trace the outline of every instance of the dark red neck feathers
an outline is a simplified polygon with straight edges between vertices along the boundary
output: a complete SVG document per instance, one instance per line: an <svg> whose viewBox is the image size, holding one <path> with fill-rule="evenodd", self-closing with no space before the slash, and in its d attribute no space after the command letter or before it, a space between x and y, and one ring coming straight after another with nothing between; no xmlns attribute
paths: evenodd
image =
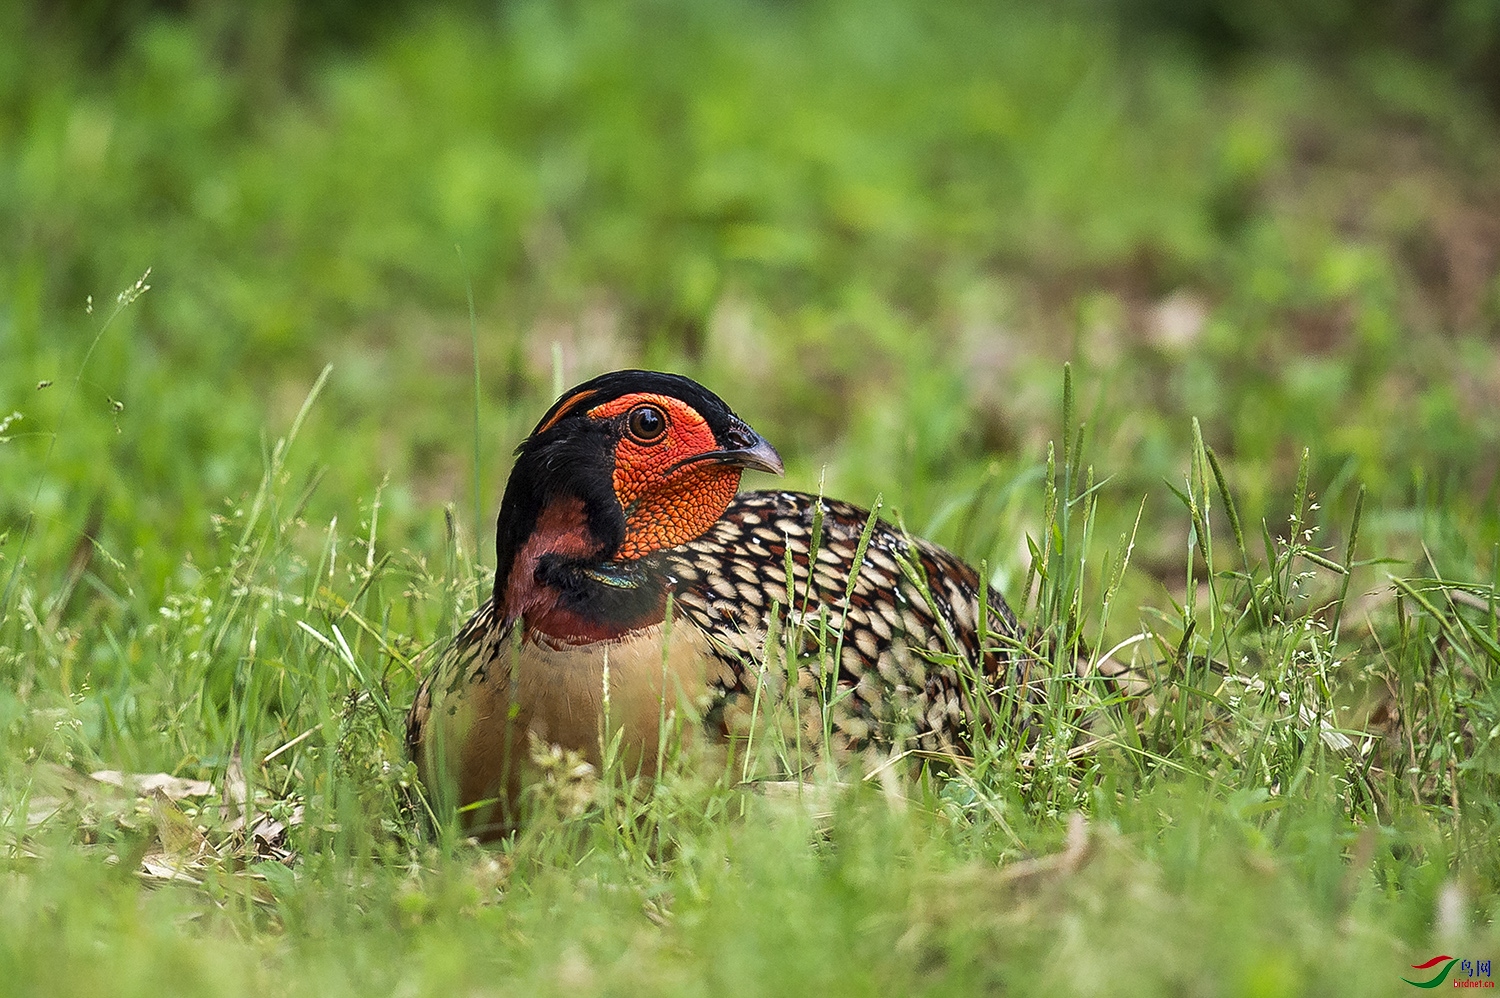
<svg viewBox="0 0 1500 998"><path fill-rule="evenodd" d="M537 518L535 528L517 552L507 575L503 592L497 590L496 599L503 620L522 620L528 636L544 635L555 644L582 644L613 639L663 620L666 591L647 563L609 563L602 558L602 546L593 537L582 500L560 497L546 506Z"/></svg>

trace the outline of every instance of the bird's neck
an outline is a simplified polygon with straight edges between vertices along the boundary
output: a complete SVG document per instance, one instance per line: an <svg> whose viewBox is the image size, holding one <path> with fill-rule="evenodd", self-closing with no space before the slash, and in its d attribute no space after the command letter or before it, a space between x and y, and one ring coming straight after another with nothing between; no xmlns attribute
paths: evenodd
<svg viewBox="0 0 1500 998"><path fill-rule="evenodd" d="M501 618L507 622L521 621L527 633L544 635L555 643L582 644L618 638L632 631L661 621L664 614L665 590L661 573L655 570L653 559L610 561L606 556L616 546L599 542L583 501L574 497L561 497L550 500L537 511L533 525L508 562L500 564L494 596Z"/></svg>

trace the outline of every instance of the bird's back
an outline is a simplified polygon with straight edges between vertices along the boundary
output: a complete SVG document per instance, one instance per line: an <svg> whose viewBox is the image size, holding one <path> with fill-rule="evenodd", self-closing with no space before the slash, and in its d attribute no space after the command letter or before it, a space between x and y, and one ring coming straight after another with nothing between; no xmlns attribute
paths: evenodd
<svg viewBox="0 0 1500 998"><path fill-rule="evenodd" d="M742 493L713 527L694 541L663 553L667 573L675 579L675 606L684 620L704 632L718 661L717 719L726 733L754 702L758 683L785 673L787 655L798 658L800 687L830 710L829 733L839 751L887 750L896 745L938 751L964 750L972 727L998 710L1013 676L1015 621L999 593L984 593L986 623L980 628L980 578L971 567L940 547L908 535L850 504L792 491ZM767 654L768 634L777 638Z"/></svg>

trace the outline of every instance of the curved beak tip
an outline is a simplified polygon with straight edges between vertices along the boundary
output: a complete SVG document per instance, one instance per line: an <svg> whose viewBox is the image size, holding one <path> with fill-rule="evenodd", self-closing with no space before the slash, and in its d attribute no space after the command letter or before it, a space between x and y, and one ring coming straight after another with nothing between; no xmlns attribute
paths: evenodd
<svg viewBox="0 0 1500 998"><path fill-rule="evenodd" d="M778 453L767 441L757 435L751 446L735 449L728 454L743 469L763 471L779 476L784 476L784 465Z"/></svg>

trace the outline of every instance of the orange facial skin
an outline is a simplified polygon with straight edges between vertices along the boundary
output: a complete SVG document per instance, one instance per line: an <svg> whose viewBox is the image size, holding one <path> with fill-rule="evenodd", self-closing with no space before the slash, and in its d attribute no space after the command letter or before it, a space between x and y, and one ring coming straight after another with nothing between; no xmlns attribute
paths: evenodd
<svg viewBox="0 0 1500 998"><path fill-rule="evenodd" d="M627 431L616 446L613 488L626 518L626 535L615 556L621 560L637 559L654 551L681 545L706 532L723 514L737 493L743 469L711 460L691 462L693 457L722 449L704 418L693 408L679 399L651 393L637 393L623 396L589 411L590 418L607 419L626 416L639 405L654 405L666 418L666 432L657 440L641 443Z"/></svg>

